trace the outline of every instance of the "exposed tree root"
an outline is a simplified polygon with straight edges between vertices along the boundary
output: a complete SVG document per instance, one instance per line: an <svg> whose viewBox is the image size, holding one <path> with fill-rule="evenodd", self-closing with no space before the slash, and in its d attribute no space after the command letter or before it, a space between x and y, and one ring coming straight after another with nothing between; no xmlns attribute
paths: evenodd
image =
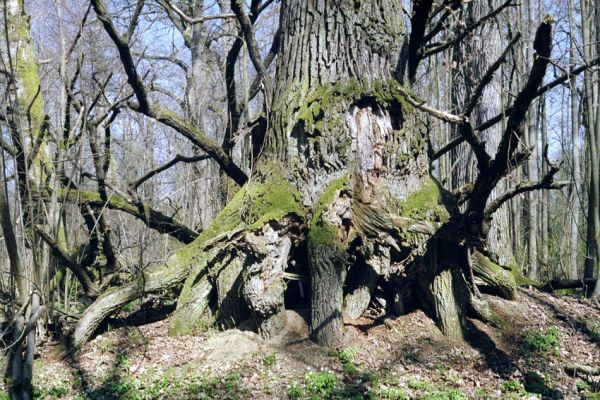
<svg viewBox="0 0 600 400"><path fill-rule="evenodd" d="M478 251L474 251L472 257L473 273L487 285L490 291L506 299L511 300L515 299L517 287L515 279L511 273L495 263Z"/></svg>

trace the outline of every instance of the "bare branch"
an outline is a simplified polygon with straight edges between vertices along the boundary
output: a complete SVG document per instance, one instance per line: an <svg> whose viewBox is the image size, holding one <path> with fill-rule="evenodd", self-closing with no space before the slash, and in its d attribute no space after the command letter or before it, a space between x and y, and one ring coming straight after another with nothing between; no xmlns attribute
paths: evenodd
<svg viewBox="0 0 600 400"><path fill-rule="evenodd" d="M142 110L147 110L149 106L147 95L144 85L137 71L136 66L131 53L128 40L120 35L117 31L110 16L103 0L92 0L92 4L99 20L102 22L105 30L116 46L122 63L128 78L128 82L134 91L134 92Z"/></svg>
<svg viewBox="0 0 600 400"><path fill-rule="evenodd" d="M506 8L512 5L513 0L508 0L497 8L468 27L458 35L453 38L440 43L433 44L429 45L427 49L423 53L422 58L426 58L443 51L449 48L463 39L482 25L489 19L493 18Z"/></svg>
<svg viewBox="0 0 600 400"><path fill-rule="evenodd" d="M40 237L50 248L54 256L63 263L63 265L71 270L81 284L83 289L87 296L94 298L98 297L100 293L100 287L94 283L85 269L79 264L66 252L44 231L43 227L35 225L35 231Z"/></svg>
<svg viewBox="0 0 600 400"><path fill-rule="evenodd" d="M67 51L65 56L67 60L69 59L77 44L81 36L90 11L92 6L90 2L87 8L81 21L78 27L78 29L72 42L71 45Z"/></svg>
<svg viewBox="0 0 600 400"><path fill-rule="evenodd" d="M535 51L534 60L527 82L517 96L513 105L515 110L509 119L494 158L489 168L479 173L470 196L468 209L466 213L475 215L484 218L488 198L502 177L510 171L511 166L509 161L513 161L514 156L523 134L523 121L532 102L535 98L538 89L542 84L546 71L551 53L552 29L553 18L546 16L538 28L536 34L533 46ZM490 211L487 215L491 215Z"/></svg>
<svg viewBox="0 0 600 400"><path fill-rule="evenodd" d="M464 111L463 114L469 116L473 111L477 105L482 95L485 88L491 81L495 73L498 69L504 62L507 55L510 50L516 43L520 39L521 35L520 33L517 33L507 46L503 52L493 64L489 67L477 86L473 92L470 96Z"/></svg>
<svg viewBox="0 0 600 400"><path fill-rule="evenodd" d="M239 23L246 42L250 58L264 86L265 100L268 103L272 97L273 87L270 77L267 72L266 68L262 61L260 54L260 50L255 38L253 27L253 23L244 10L245 2L241 0L231 0L231 7L237 17Z"/></svg>
<svg viewBox="0 0 600 400"><path fill-rule="evenodd" d="M138 24L139 17L142 11L145 1L146 0L138 0L133 14L131 18L129 26L126 34L125 35L124 40L128 43L130 43L132 37Z"/></svg>
<svg viewBox="0 0 600 400"><path fill-rule="evenodd" d="M470 122L466 121L459 125L459 132L464 139L468 142L472 149L477 159L478 163L478 169L483 172L489 168L491 161L491 156L487 152L485 147L485 143L481 141L479 137L475 133Z"/></svg>
<svg viewBox="0 0 600 400"><path fill-rule="evenodd" d="M194 18L188 16L185 13L169 0L163 0L160 4L164 7L169 9L179 16L184 22L191 25L196 24L202 23L209 20L222 19L227 19L236 18L236 15L232 13L210 15Z"/></svg>
<svg viewBox="0 0 600 400"><path fill-rule="evenodd" d="M143 222L150 228L162 233L167 234L185 244L190 243L198 236L198 233L177 221L174 218L154 209L150 204L139 202L129 198L124 194L110 193L107 203L103 201L98 192L86 191L79 191L67 189L61 189L57 195L65 201L81 205L89 205L95 207L103 207L127 213L137 218ZM40 193L39 196L48 197L49 193Z"/></svg>
<svg viewBox="0 0 600 400"><path fill-rule="evenodd" d="M572 68L567 73L540 87L534 97L538 97L544 94L550 90L562 84L570 79L574 76L576 76L591 68L600 64L600 56L590 62L580 66ZM510 116L516 110L514 105L485 122L476 128L477 131L481 132L490 128L507 116Z"/></svg>
<svg viewBox="0 0 600 400"><path fill-rule="evenodd" d="M434 155L431 156L431 160L434 161L438 159L445 154L455 148L461 143L465 141L465 137L461 135L460 135L453 138L445 145L442 148L432 154Z"/></svg>
<svg viewBox="0 0 600 400"><path fill-rule="evenodd" d="M569 181L559 182L553 182L553 176L558 170L551 174L549 173L545 175L543 179L537 182L521 182L512 190L498 197L487 206L484 213L485 218L491 218L492 214L498 210L504 203L516 196L523 193L538 190L547 189L545 190L554 189L561 189L571 183Z"/></svg>
<svg viewBox="0 0 600 400"><path fill-rule="evenodd" d="M195 125L191 124L190 122L168 110L158 105L150 105L150 107L144 114L174 129L187 138L203 150L216 161L225 172L238 184L243 185L248 179L246 175L231 159L223 150L218 143L200 132ZM129 107L133 110L143 112L138 104L129 103Z"/></svg>
<svg viewBox="0 0 600 400"><path fill-rule="evenodd" d="M156 175L170 168L179 162L190 163L201 161L210 158L208 155L204 155L192 157L188 157L177 154L175 158L161 166L157 168L150 171L132 184L131 187L135 190L145 182Z"/></svg>
<svg viewBox="0 0 600 400"><path fill-rule="evenodd" d="M402 85L398 85L397 89L405 98L409 103L415 107L420 109L437 118L443 121L455 124L460 124L464 122L464 117L452 114L448 112L444 111L438 110L431 106L424 100L420 99L414 94L405 89Z"/></svg>
<svg viewBox="0 0 600 400"><path fill-rule="evenodd" d="M115 44L119 52L120 58L128 78L128 82L134 91L138 104L129 104L131 108L171 127L189 139L212 157L235 182L241 185L246 182L247 176L231 159L216 142L203 134L194 126L175 114L157 105L149 104L146 89L138 73L128 44L117 32L103 0L92 0L93 6L106 31Z"/></svg>
<svg viewBox="0 0 600 400"><path fill-rule="evenodd" d="M533 46L535 51L533 64L528 79L525 86L517 96L514 102L513 106L515 110L508 119L507 125L496 154L494 163L496 168L504 168L506 162L512 155L518 146L519 140L522 135L522 130L521 126L531 103L537 96L537 91L543 81L551 54L552 26L553 19L547 15L544 20L537 30Z"/></svg>
<svg viewBox="0 0 600 400"><path fill-rule="evenodd" d="M407 61L408 63L408 78L410 82L414 81L418 67L422 58L422 48L425 31L429 17L433 4L433 0L413 0L413 11L411 19L411 30L409 38Z"/></svg>
<svg viewBox="0 0 600 400"><path fill-rule="evenodd" d="M460 0L451 0L443 3L435 10L432 13L430 18L433 19L438 14L445 9L446 11L437 21L435 26L424 36L423 43L427 43L443 30L445 26L445 22L451 15L455 15L455 12L462 4Z"/></svg>

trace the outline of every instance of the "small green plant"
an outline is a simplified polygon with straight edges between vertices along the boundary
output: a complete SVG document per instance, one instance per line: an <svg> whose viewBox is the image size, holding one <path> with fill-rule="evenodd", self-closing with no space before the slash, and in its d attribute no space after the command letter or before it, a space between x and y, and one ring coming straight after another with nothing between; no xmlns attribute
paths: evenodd
<svg viewBox="0 0 600 400"><path fill-rule="evenodd" d="M224 386L227 391L238 392L240 388L240 386L241 376L239 372L235 372L226 376L224 379Z"/></svg>
<svg viewBox="0 0 600 400"><path fill-rule="evenodd" d="M299 399L303 396L304 392L302 388L299 384L295 383L292 383L289 387L287 392L288 398L294 400Z"/></svg>
<svg viewBox="0 0 600 400"><path fill-rule="evenodd" d="M157 398L164 397L165 394L169 394L173 395L177 393L180 386L179 381L170 379L172 378L165 374L158 379L154 381L146 388L145 387L144 393L150 398Z"/></svg>
<svg viewBox="0 0 600 400"><path fill-rule="evenodd" d="M520 382L516 380L512 379L511 379L504 382L500 385L500 390L504 393L519 392L522 388L522 386Z"/></svg>
<svg viewBox="0 0 600 400"><path fill-rule="evenodd" d="M99 348L101 353L104 354L111 352L114 348L114 343L108 338L103 338L98 344L98 348Z"/></svg>
<svg viewBox="0 0 600 400"><path fill-rule="evenodd" d="M270 355L265 355L263 358L263 364L267 369L271 369L276 363L277 360L275 355L273 354L268 354Z"/></svg>
<svg viewBox="0 0 600 400"><path fill-rule="evenodd" d="M340 360L343 369L346 374L352 375L357 374L358 370L355 364L355 358L358 351L354 348L348 348L337 353L338 359Z"/></svg>
<svg viewBox="0 0 600 400"><path fill-rule="evenodd" d="M480 400L487 399L490 397L488 393L485 389L481 387L477 387L476 389L475 387L475 392L474 394L476 399Z"/></svg>
<svg viewBox="0 0 600 400"><path fill-rule="evenodd" d="M408 395L401 388L395 387L380 386L376 389L375 389L369 393L369 397L374 400L376 399L389 400L409 400Z"/></svg>
<svg viewBox="0 0 600 400"><path fill-rule="evenodd" d="M429 393L422 397L419 398L422 400L467 400L456 388L451 390L438 391Z"/></svg>
<svg viewBox="0 0 600 400"><path fill-rule="evenodd" d="M60 398L65 396L69 394L69 387L63 384L59 384L50 388L48 391L48 395L52 398Z"/></svg>
<svg viewBox="0 0 600 400"><path fill-rule="evenodd" d="M311 400L326 399L331 399L340 388L340 383L338 377L332 373L324 371L322 372L309 372L305 377L305 394L309 395Z"/></svg>
<svg viewBox="0 0 600 400"><path fill-rule="evenodd" d="M409 388L415 390L427 390L431 388L431 382L427 380L409 380L408 385Z"/></svg>
<svg viewBox="0 0 600 400"><path fill-rule="evenodd" d="M593 342L600 343L600 323L593 325L592 328L590 330L590 336Z"/></svg>
<svg viewBox="0 0 600 400"><path fill-rule="evenodd" d="M576 387L579 392L584 391L586 391L590 389L590 386L588 382L583 381L579 381L576 383Z"/></svg>
<svg viewBox="0 0 600 400"><path fill-rule="evenodd" d="M149 341L149 340L142 332L139 328L133 328L127 331L129 345L130 344L133 347L142 347L147 345Z"/></svg>
<svg viewBox="0 0 600 400"><path fill-rule="evenodd" d="M350 363L354 362L355 357L358 351L354 348L348 348L346 349L338 352L338 357L341 363Z"/></svg>
<svg viewBox="0 0 600 400"><path fill-rule="evenodd" d="M129 357L125 354L118 354L116 358L116 365L120 368L124 369L128 369L131 365L131 361Z"/></svg>
<svg viewBox="0 0 600 400"><path fill-rule="evenodd" d="M525 352L529 354L536 353L542 355L546 355L552 351L553 351L555 355L561 340L561 332L556 326L552 326L545 329L535 329L526 331L523 336L523 348Z"/></svg>
<svg viewBox="0 0 600 400"><path fill-rule="evenodd" d="M137 309L138 309L142 302L142 300L141 299L137 299L127 303L124 307L123 305L122 311L126 313L129 313Z"/></svg>

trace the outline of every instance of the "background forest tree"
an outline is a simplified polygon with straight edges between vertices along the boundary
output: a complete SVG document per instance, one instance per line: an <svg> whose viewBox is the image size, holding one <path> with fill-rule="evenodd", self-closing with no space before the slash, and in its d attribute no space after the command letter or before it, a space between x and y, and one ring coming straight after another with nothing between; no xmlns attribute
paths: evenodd
<svg viewBox="0 0 600 400"><path fill-rule="evenodd" d="M6 323L6 371L15 398L28 398L35 340L60 331L69 350L83 346L109 317L136 300L158 299L162 314L171 312L170 333L179 335L215 326L227 328L250 318L263 337L275 336L285 325L285 308L311 308L311 338L331 347L342 338L344 318L358 318L376 298L385 298L389 313L424 307L447 336L461 338L467 313L492 322L494 318L479 290L514 299L517 284L547 288L580 288L585 296L598 296L600 218L598 77L600 16L591 1L415 1L343 2L142 0L138 1L6 1L3 6L3 62L0 78L4 93L0 118L2 155L2 275L0 280Z"/></svg>

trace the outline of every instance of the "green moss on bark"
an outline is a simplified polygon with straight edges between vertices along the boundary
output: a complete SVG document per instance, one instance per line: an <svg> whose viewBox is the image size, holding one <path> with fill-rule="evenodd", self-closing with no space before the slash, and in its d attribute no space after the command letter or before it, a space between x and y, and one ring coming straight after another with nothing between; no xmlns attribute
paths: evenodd
<svg viewBox="0 0 600 400"><path fill-rule="evenodd" d="M217 216L213 222L195 241L180 252L179 259L194 266L185 282L178 301L178 309L187 309L186 319L177 318L177 311L174 319L176 323L171 326L170 334L180 334L189 333L202 324L203 315L193 315L189 313L188 301L194 301L193 293L201 275L205 273L219 252L218 246L206 252L205 247L208 242L220 236L230 234L238 230L253 230L260 229L266 224L272 221L280 221L287 216L302 218L304 214L300 201L300 195L295 187L288 182L279 171L273 168L263 174L262 181L251 180L239 190L228 204ZM222 271L229 270L226 265ZM235 281L237 277L229 277Z"/></svg>
<svg viewBox="0 0 600 400"><path fill-rule="evenodd" d="M450 216L445 204L447 200L447 195L442 187L432 177L428 177L423 181L419 190L408 196L399 206L399 214L404 217L423 220L428 220L436 222L446 222Z"/></svg>
<svg viewBox="0 0 600 400"><path fill-rule="evenodd" d="M541 283L525 276L523 274L519 265L515 259L512 256L507 266L514 278L516 282L517 286L521 287L524 286L529 286L538 287L542 286Z"/></svg>
<svg viewBox="0 0 600 400"><path fill-rule="evenodd" d="M338 228L332 225L324 219L324 213L339 193L340 191L349 187L349 181L347 177L342 177L332 182L325 190L315 208L309 231L308 240L309 245L313 248L323 245L337 248L342 252L340 236L338 232Z"/></svg>
<svg viewBox="0 0 600 400"><path fill-rule="evenodd" d="M414 107L407 103L404 97L398 89L398 82L393 80L385 81L377 81L373 83L371 87L364 86L356 79L349 79L351 80L340 81L334 84L328 84L320 86L314 89L305 96L296 114L296 120L303 122L305 127L309 130L316 130L322 133L326 126L339 121L327 121L328 125L324 123L326 116L331 110L338 109L342 111L350 106L352 103L364 98L373 98L377 104L383 108L388 108L390 104L394 103L400 105L402 114L406 116L414 111ZM338 113L331 113L331 114L339 117Z"/></svg>
<svg viewBox="0 0 600 400"><path fill-rule="evenodd" d="M472 257L474 274L481 278L486 283L505 298L512 300L516 297L516 282L513 275L485 256L478 251L474 251Z"/></svg>

